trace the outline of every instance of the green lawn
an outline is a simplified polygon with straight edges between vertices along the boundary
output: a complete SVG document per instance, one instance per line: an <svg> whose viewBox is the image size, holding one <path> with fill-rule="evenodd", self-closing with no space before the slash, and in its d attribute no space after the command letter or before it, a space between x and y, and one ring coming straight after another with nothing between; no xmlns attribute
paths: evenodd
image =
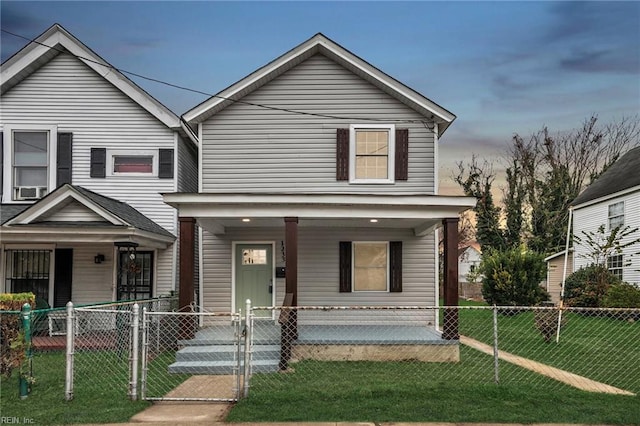
<svg viewBox="0 0 640 426"><path fill-rule="evenodd" d="M238 403L226 419L231 422L288 421L329 421L412 422L426 421L449 422L564 422L590 424L636 424L640 418L640 397L614 396L583 392L502 362L501 369L506 374L518 373L523 382L497 385L492 383L492 371L480 368L491 363L491 358L469 348L461 347L462 362L457 364L422 363L418 369L416 363L358 362L328 362L306 361L293 364L294 373L256 374L252 380L249 398Z"/></svg>

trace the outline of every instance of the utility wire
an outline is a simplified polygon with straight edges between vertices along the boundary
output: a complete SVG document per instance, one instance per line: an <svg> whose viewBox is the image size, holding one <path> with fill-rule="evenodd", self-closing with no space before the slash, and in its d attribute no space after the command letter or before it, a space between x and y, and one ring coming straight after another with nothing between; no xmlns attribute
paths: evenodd
<svg viewBox="0 0 640 426"><path fill-rule="evenodd" d="M67 53L78 59L96 64L121 73L126 74L155 83L165 85L170 87L227 101L234 103L238 103L265 109L290 113L294 114L344 120L361 121L389 122L408 123L422 123L425 127L429 128L426 121L422 120L404 119L389 119L366 117L357 117L341 116L289 109L262 104L254 103L213 94L151 77L146 76L138 73L118 68L108 63L104 63L93 59L74 54L65 50L57 48L19 34L14 33L5 29L0 29L4 33L8 34L62 53Z"/></svg>

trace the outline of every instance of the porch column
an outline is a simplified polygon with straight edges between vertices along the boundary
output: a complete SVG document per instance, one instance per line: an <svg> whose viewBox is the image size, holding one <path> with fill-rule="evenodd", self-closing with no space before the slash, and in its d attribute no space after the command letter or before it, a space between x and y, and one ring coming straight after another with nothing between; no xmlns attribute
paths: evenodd
<svg viewBox="0 0 640 426"><path fill-rule="evenodd" d="M297 299L298 255L298 217L285 217L285 250L286 266L285 273L286 293L292 295L291 306L297 306Z"/></svg>
<svg viewBox="0 0 640 426"><path fill-rule="evenodd" d="M195 246L195 226L196 220L192 217L179 217L179 233L180 237L179 242L179 310L183 311L191 311L187 309L194 301L194 294Z"/></svg>
<svg viewBox="0 0 640 426"><path fill-rule="evenodd" d="M444 306L458 306L458 226L459 218L455 218L446 218L443 220L444 236L444 297ZM452 340L459 339L458 318L458 309L444 310L443 339Z"/></svg>
<svg viewBox="0 0 640 426"><path fill-rule="evenodd" d="M297 296L298 230L298 217L285 217L285 256L286 260L285 271L285 280L286 294L283 302L283 306L289 306L293 307L297 306ZM288 370L293 342L298 338L297 321L297 311L294 309L282 309L279 321L281 325L281 346L279 368L282 372Z"/></svg>

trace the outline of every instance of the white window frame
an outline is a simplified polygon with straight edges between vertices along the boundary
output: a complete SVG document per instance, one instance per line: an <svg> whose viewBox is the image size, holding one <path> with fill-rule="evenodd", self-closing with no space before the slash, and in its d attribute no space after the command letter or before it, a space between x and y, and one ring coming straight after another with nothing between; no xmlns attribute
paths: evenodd
<svg viewBox="0 0 640 426"><path fill-rule="evenodd" d="M159 150L113 150L107 149L106 162L106 169L107 167L106 176L135 176L158 177ZM130 172L114 172L114 156L127 156L132 157L139 156L152 157L152 173Z"/></svg>
<svg viewBox="0 0 640 426"><path fill-rule="evenodd" d="M48 170L47 177L47 188L46 193L51 192L56 186L56 177L57 139L57 125L19 125L5 124L3 127L4 138L10 142L4 146L9 148L4 151L3 168L3 203L16 203L35 202L15 199L15 177L13 160L14 158L14 133L23 131L26 132L48 132L47 159L47 166Z"/></svg>
<svg viewBox="0 0 640 426"><path fill-rule="evenodd" d="M352 250L351 271L352 293L388 293L390 290L390 245L389 241L352 241ZM386 286L384 290L360 290L356 289L356 279L355 275L356 269L356 246L359 244L384 244L386 247Z"/></svg>
<svg viewBox="0 0 640 426"><path fill-rule="evenodd" d="M395 124L351 124L349 130L349 183L354 184L391 184L395 183ZM356 179L356 132L362 130L386 130L389 132L387 169L388 175L387 179Z"/></svg>
<svg viewBox="0 0 640 426"><path fill-rule="evenodd" d="M624 226L625 220L625 205L624 201L620 201L620 202L613 203L608 205L607 208L608 220L608 224L609 230L613 230L617 226L611 226L612 219L615 219L622 218L622 222L619 226ZM614 216L611 216L611 208L617 205L622 205L622 213Z"/></svg>
<svg viewBox="0 0 640 426"><path fill-rule="evenodd" d="M618 253L611 255L607 258L607 270L618 277L623 281L624 273L624 253ZM614 258L619 258L620 266L611 266L612 260Z"/></svg>

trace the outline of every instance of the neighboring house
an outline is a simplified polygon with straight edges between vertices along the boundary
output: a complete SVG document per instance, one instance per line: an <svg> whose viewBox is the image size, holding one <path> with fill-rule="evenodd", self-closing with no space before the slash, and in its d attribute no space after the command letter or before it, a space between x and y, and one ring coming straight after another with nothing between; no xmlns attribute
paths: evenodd
<svg viewBox="0 0 640 426"><path fill-rule="evenodd" d="M565 257L566 251L562 251L554 254L544 259L547 264L547 272L546 281L541 284L549 294L553 303L557 304L560 302L562 290L562 283L573 271L573 248L570 248L568 253ZM565 265L566 260L566 267L564 275L563 273L563 268Z"/></svg>
<svg viewBox="0 0 640 426"><path fill-rule="evenodd" d="M184 228L181 239L193 240L196 220L200 228L200 304L207 310L222 312L237 311L250 298L254 306L389 306L435 306L438 302L438 227L445 223L445 304L457 304L457 226L459 213L475 205L473 197L438 196L438 140L456 117L450 112L377 69L319 33L186 113L183 118L198 130L200 139L199 192L191 194L164 194L165 201L178 209ZM302 311L297 318L301 323L350 321L338 312L330 316L317 311ZM181 275L180 295L193 295L188 277ZM183 255L180 268L190 272L196 259ZM438 323L435 311L429 312L431 325Z"/></svg>
<svg viewBox="0 0 640 426"><path fill-rule="evenodd" d="M478 274L478 270L481 260L481 253L478 247L474 245L462 246L458 251L459 269L459 274L458 278L459 284L459 291L460 297L471 299L482 299L482 294L481 290L482 286L482 276Z"/></svg>
<svg viewBox="0 0 640 426"><path fill-rule="evenodd" d="M55 25L2 64L0 116L2 147L0 154L0 275L3 292L34 291L40 303L60 308L70 300L79 304L164 295L174 290L176 281L178 220L176 210L165 204L160 192L197 191L197 139L192 131L174 114L92 51L59 25Z"/></svg>
<svg viewBox="0 0 640 426"><path fill-rule="evenodd" d="M605 231L609 232L619 226L627 226L633 228L640 228L640 147L636 147L622 156L593 183L588 187L572 202L573 210L573 235L584 239L584 232L596 232L599 226L604 225ZM640 252L640 244L635 244L624 249L623 253L611 255L606 261L608 269L624 281L640 285L640 255L634 254ZM588 265L591 261L585 257L591 251L588 246L574 242L574 270ZM640 237L640 231L629 236L629 241Z"/></svg>

